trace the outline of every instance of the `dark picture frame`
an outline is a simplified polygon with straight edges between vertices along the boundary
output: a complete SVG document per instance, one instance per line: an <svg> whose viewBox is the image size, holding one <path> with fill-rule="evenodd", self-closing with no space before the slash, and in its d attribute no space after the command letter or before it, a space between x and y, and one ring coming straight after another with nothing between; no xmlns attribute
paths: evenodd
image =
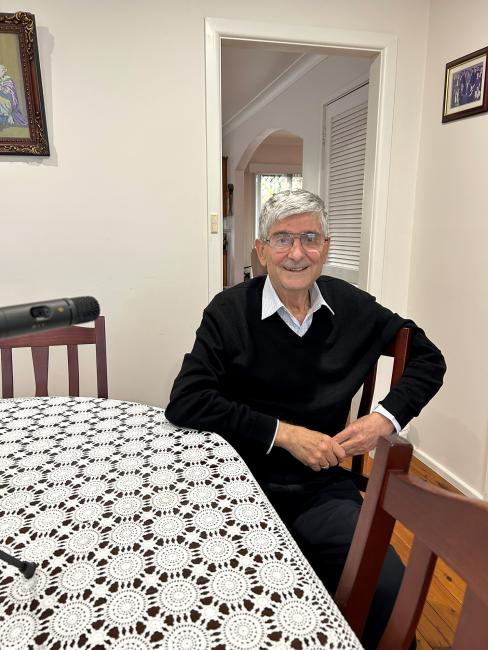
<svg viewBox="0 0 488 650"><path fill-rule="evenodd" d="M35 20L34 15L26 12L0 13L0 154L46 156L50 155L40 72Z"/></svg>
<svg viewBox="0 0 488 650"><path fill-rule="evenodd" d="M442 122L448 122L488 111L488 76L487 72L488 52L488 46L445 64L446 65Z"/></svg>

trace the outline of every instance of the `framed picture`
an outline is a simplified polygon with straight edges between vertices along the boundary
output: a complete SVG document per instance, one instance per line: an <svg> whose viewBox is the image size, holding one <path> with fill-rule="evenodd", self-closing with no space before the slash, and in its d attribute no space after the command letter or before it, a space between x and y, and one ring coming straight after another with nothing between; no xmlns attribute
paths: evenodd
<svg viewBox="0 0 488 650"><path fill-rule="evenodd" d="M43 99L34 15L24 12L0 13L0 154L49 156L49 147Z"/></svg>
<svg viewBox="0 0 488 650"><path fill-rule="evenodd" d="M443 111L442 122L447 122L488 111L487 70L488 47L486 47L448 63L446 67Z"/></svg>

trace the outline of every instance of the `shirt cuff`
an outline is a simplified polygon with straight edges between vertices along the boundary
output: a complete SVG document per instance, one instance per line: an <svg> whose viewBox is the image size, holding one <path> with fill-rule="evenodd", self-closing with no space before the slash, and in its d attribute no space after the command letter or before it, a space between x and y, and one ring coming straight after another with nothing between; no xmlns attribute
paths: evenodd
<svg viewBox="0 0 488 650"><path fill-rule="evenodd" d="M372 412L376 412L382 415L388 419L392 423L395 428L397 434L399 434L401 430L401 427L395 417L380 404L378 404L373 410Z"/></svg>
<svg viewBox="0 0 488 650"><path fill-rule="evenodd" d="M271 451L274 445L275 440L280 423L280 422L281 421L277 420L276 428L274 433L273 438L269 447L266 453L267 456Z"/></svg>

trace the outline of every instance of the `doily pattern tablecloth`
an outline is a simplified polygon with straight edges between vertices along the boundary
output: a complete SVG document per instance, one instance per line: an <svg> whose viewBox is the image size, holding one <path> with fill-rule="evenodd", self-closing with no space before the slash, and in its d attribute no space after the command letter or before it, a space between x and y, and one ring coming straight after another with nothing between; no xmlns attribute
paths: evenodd
<svg viewBox="0 0 488 650"><path fill-rule="evenodd" d="M21 559L40 563L35 578L26 581L12 566L0 566L0 648L10 650L71 648L129 650L171 650L301 648L357 649L360 645L236 451L216 434L180 429L167 422L163 409L113 400L58 397L0 401L0 548Z"/></svg>

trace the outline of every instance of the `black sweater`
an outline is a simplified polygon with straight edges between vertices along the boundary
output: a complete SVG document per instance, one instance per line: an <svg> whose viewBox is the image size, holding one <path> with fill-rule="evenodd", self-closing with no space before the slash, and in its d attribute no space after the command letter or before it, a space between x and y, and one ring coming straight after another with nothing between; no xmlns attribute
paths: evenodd
<svg viewBox="0 0 488 650"><path fill-rule="evenodd" d="M403 427L418 413L440 388L446 367L442 354L417 326L378 304L372 296L341 280L322 275L317 281L319 289L334 313L323 307L315 313L309 331L302 337L296 336L276 313L261 321L262 294L265 278L259 277L231 288L217 295L205 309L192 352L185 355L181 371L175 380L166 414L169 420L176 425L216 432L230 442L244 458L259 479L272 480L278 475L288 481L305 479L312 472L284 450L275 448L266 456L275 432L277 419L333 435L344 429L352 398L362 384L367 373L399 329L406 325L414 328L410 359L402 379L380 403Z"/></svg>

